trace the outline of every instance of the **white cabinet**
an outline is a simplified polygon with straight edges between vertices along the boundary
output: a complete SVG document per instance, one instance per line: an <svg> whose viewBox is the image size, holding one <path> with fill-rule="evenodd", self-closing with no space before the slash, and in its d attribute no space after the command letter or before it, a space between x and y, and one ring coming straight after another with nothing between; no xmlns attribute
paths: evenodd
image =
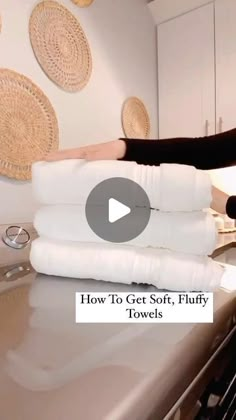
<svg viewBox="0 0 236 420"><path fill-rule="evenodd" d="M214 8L212 3L208 5L171 20L158 26L158 69L159 91L159 138L163 138L183 136L203 136L207 133L209 134L214 133L215 127L215 70L214 47Z"/></svg>
<svg viewBox="0 0 236 420"><path fill-rule="evenodd" d="M215 4L215 26L216 30L215 34L216 66L216 132L225 131L230 129L236 127L236 0L217 0ZM222 189L230 194L236 194L236 168L228 168L210 172L215 185ZM235 139L235 154L236 152L236 137Z"/></svg>
<svg viewBox="0 0 236 420"><path fill-rule="evenodd" d="M216 50L216 110L217 122L216 131L223 130L227 130L236 127L236 0L217 0L215 4ZM222 118L222 124L220 121Z"/></svg>
<svg viewBox="0 0 236 420"><path fill-rule="evenodd" d="M216 133L236 127L236 0L216 0L216 1L162 24L158 26L158 74L159 96L159 138L178 137L184 136L199 137ZM236 168L228 168L210 171L214 184L230 194L236 194ZM235 152L236 150L236 138L235 140Z"/></svg>

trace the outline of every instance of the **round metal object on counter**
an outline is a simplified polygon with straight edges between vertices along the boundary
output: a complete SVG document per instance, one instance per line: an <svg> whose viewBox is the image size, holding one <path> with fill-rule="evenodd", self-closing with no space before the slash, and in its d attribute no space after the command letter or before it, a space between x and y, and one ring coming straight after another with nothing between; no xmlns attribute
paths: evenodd
<svg viewBox="0 0 236 420"><path fill-rule="evenodd" d="M26 247L30 242L30 235L27 230L19 226L9 226L6 230L2 237L3 242L8 246L15 249L22 249Z"/></svg>

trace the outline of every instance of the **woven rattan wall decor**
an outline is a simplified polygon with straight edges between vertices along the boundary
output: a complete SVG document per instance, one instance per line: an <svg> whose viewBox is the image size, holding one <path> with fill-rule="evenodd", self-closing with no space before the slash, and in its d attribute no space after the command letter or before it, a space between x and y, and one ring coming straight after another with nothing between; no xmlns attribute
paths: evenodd
<svg viewBox="0 0 236 420"><path fill-rule="evenodd" d="M72 0L72 2L80 7L86 7L90 6L93 2L95 0Z"/></svg>
<svg viewBox="0 0 236 420"><path fill-rule="evenodd" d="M0 69L0 168L0 174L19 180L27 180L31 178L31 166L34 161L41 160L50 152L58 149L58 125L56 116L53 107L43 92L28 78L11 70L5 69Z"/></svg>
<svg viewBox="0 0 236 420"><path fill-rule="evenodd" d="M30 38L33 50L40 65L50 79L64 90L70 92L75 92L80 90L85 87L90 78L92 69L92 59L89 45L85 34L79 22L70 11L60 4L55 1L43 1L35 7L30 18L29 27Z"/></svg>
<svg viewBox="0 0 236 420"><path fill-rule="evenodd" d="M124 102L122 110L122 124L124 133L127 138L133 138L142 139L149 138L150 132L150 121L148 113L144 104L139 98L134 97L130 97Z"/></svg>

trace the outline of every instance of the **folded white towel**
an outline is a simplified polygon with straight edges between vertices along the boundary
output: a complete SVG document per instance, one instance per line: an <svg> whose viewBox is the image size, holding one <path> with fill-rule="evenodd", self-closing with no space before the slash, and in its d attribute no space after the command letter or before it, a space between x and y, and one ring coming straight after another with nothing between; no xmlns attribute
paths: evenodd
<svg viewBox="0 0 236 420"><path fill-rule="evenodd" d="M125 243L129 245L145 247L165 248L175 251L198 255L211 255L216 246L218 235L214 218L211 214L202 212L179 212L171 213L152 210L149 222L145 230L137 238ZM39 209L35 216L34 225L39 235L53 239L82 242L106 243L107 242L100 238L93 232L88 224L83 206L71 205L58 205L56 206L46 206Z"/></svg>
<svg viewBox="0 0 236 420"><path fill-rule="evenodd" d="M165 211L186 211L199 210L210 207L211 199L211 180L209 174L189 166L171 164L163 164L159 167L139 165L134 162L112 161L99 161L89 162L82 160L67 160L56 162L38 162L33 165L32 172L32 179L33 191L36 199L42 204L80 204L84 205L91 191L101 182L110 178L122 177L133 181L140 185L148 195L150 201L151 207Z"/></svg>
<svg viewBox="0 0 236 420"><path fill-rule="evenodd" d="M220 284L224 269L208 257L195 256L175 253L170 251L150 248L138 248L127 246L122 246L107 244L83 244L75 242L67 242L51 240L43 238L38 238L32 244L30 258L32 266L36 271L44 274L75 278L89 278L111 282L131 284L132 283L153 285L160 289L166 289L176 291L210 291L216 289Z"/></svg>

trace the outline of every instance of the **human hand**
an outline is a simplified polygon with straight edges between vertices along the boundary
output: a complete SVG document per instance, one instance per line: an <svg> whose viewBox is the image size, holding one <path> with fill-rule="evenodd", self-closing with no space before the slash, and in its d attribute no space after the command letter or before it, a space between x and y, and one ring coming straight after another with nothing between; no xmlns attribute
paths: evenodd
<svg viewBox="0 0 236 420"><path fill-rule="evenodd" d="M226 214L226 206L229 195L228 195L222 191L213 186L212 189L212 199L211 208L217 212L221 214Z"/></svg>
<svg viewBox="0 0 236 420"><path fill-rule="evenodd" d="M47 161L56 161L68 159L74 159L97 160L114 160L121 159L125 156L126 150L126 143L122 140L115 140L109 142L81 147L73 149L69 149L50 153L45 159Z"/></svg>

